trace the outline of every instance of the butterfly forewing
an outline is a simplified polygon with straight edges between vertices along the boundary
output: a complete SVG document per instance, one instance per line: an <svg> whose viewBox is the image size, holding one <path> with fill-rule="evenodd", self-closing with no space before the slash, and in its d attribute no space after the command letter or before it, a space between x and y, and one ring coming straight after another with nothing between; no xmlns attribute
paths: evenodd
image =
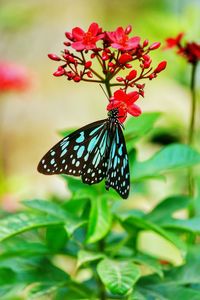
<svg viewBox="0 0 200 300"><path fill-rule="evenodd" d="M106 130L106 123L107 119L92 123L81 128L72 133L63 139L48 151L41 160L38 166L38 171L44 174L50 175L55 174L66 174L76 176L82 175L88 163L91 159L90 157L96 147L98 143L98 138L101 137Z"/></svg>
<svg viewBox="0 0 200 300"><path fill-rule="evenodd" d="M118 111L112 110L107 119L98 121L87 125L70 134L59 142L47 152L45 156L41 160L38 166L38 171L44 174L50 175L55 174L66 174L76 176L80 176L83 182L91 185L100 182L105 178L106 190L111 187L117 191L122 198L127 198L129 193L130 185L129 167L126 146L121 126L117 118Z"/></svg>
<svg viewBox="0 0 200 300"><path fill-rule="evenodd" d="M110 149L108 161L108 168L106 178L106 189L113 188L119 193L122 198L126 199L129 196L130 182L129 165L128 158L125 141L124 138L122 130L119 124L116 124L112 126L114 126L113 137L112 143Z"/></svg>

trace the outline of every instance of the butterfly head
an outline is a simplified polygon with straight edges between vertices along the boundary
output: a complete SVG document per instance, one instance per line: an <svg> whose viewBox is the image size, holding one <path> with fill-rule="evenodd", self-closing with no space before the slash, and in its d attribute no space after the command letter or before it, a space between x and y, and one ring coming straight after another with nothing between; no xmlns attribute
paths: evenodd
<svg viewBox="0 0 200 300"><path fill-rule="evenodd" d="M119 114L118 108L115 108L113 109L108 112L108 116L111 118L117 119L118 117L118 112Z"/></svg>

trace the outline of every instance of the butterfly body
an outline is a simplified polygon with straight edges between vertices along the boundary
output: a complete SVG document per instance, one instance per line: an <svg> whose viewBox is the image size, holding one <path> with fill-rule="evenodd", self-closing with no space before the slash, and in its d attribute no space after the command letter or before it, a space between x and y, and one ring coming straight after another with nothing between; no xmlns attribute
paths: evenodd
<svg viewBox="0 0 200 300"><path fill-rule="evenodd" d="M41 160L38 166L38 171L46 175L61 174L66 174L76 176L81 176L82 182L90 185L97 183L105 179L105 186L107 190L111 187L115 189L120 195L124 199L128 197L130 185L130 180L128 158L125 142L122 130L122 126L117 117L118 113L118 109L113 109L108 114L108 118L106 119L94 122L83 127L70 134L59 142L48 151Z"/></svg>

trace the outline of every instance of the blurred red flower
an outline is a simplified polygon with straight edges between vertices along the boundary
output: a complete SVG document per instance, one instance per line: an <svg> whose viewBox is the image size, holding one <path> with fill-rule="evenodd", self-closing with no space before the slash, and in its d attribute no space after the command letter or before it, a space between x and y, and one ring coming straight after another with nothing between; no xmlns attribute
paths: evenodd
<svg viewBox="0 0 200 300"><path fill-rule="evenodd" d="M167 38L166 41L166 45L163 49L167 49L175 47L177 48L177 54L178 54L186 58L189 63L196 64L200 59L200 44L199 44L195 42L187 42L187 40L183 46L183 44L182 39L184 35L184 33L180 33L174 38Z"/></svg>
<svg viewBox="0 0 200 300"><path fill-rule="evenodd" d="M116 91L115 90L113 97L110 98L110 102L107 106L107 110L111 110L115 108L118 108L118 118L121 123L122 123L126 120L127 114L128 113L136 117L140 115L141 113L141 109L136 105L133 103L137 101L139 97L139 93L135 91L131 92L127 94L122 90L121 89Z"/></svg>
<svg viewBox="0 0 200 300"><path fill-rule="evenodd" d="M171 37L166 39L166 44L165 49L167 49L175 47L179 45L180 45L180 43L184 35L185 34L181 32L181 33L178 34L175 38L171 38Z"/></svg>
<svg viewBox="0 0 200 300"><path fill-rule="evenodd" d="M23 66L17 65L13 63L7 62L2 61L1 63L0 61L0 92L15 91L23 91L27 89L30 85L30 77L27 71Z"/></svg>

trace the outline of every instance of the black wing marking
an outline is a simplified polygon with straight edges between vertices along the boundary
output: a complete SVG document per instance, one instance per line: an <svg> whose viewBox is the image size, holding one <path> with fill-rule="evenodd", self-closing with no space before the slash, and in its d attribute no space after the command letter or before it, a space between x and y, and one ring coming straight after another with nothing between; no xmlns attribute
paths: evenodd
<svg viewBox="0 0 200 300"><path fill-rule="evenodd" d="M108 166L106 178L106 188L107 190L111 187L117 191L121 197L125 199L128 197L130 188L130 180L129 165L128 158L125 141L123 133L121 128L119 124L115 124L114 134L110 150L110 152L108 160Z"/></svg>
<svg viewBox="0 0 200 300"><path fill-rule="evenodd" d="M96 145L99 145L101 137L105 134L107 126L107 118L87 125L77 130L66 137L60 141L47 152L44 156L39 163L38 167L38 171L42 173L47 175L58 174L66 174L70 175L77 176L83 175L83 181L88 177L85 174L92 158L93 158L96 147ZM90 183L89 179L87 183Z"/></svg>

